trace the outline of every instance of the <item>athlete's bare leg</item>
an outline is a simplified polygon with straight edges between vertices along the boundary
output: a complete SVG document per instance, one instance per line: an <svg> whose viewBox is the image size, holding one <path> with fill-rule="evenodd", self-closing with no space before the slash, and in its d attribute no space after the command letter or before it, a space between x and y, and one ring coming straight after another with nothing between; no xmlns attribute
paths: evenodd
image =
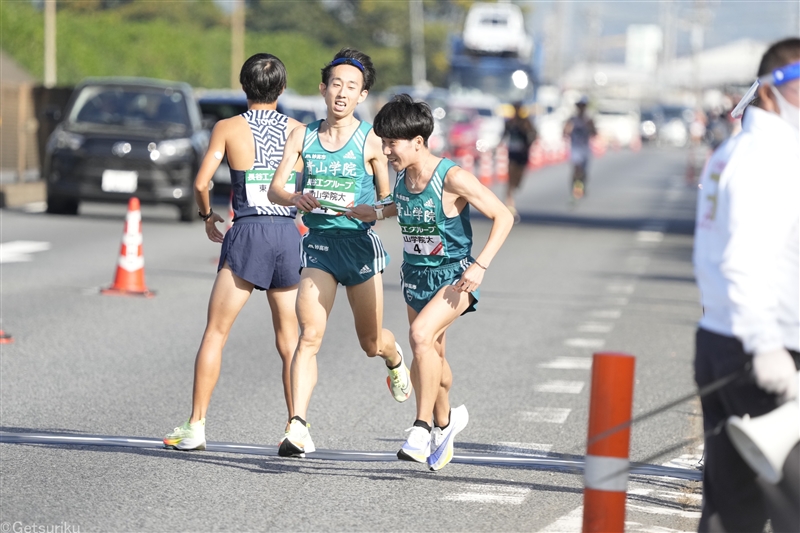
<svg viewBox="0 0 800 533"><path fill-rule="evenodd" d="M292 364L291 379L292 386L291 390L293 407L293 415L305 419L310 399L317 381L317 364L316 357L321 345L329 315L335 300L337 282L331 274L316 268L303 268L298 289L296 308L300 330L300 334Z"/></svg>
<svg viewBox="0 0 800 533"><path fill-rule="evenodd" d="M219 378L223 349L233 323L250 296L254 286L234 274L226 261L217 274L209 302L206 328L196 357L195 366L192 413L189 421L193 423L205 418L213 390Z"/></svg>
<svg viewBox="0 0 800 533"><path fill-rule="evenodd" d="M291 365L298 341L298 324L295 308L298 290L295 285L287 288L271 289L267 291L267 298L270 306L275 339L276 348L282 360L282 380L288 415L287 421L293 416L291 389Z"/></svg>
<svg viewBox="0 0 800 533"><path fill-rule="evenodd" d="M395 338L392 332L382 327L383 311L383 295L382 274L377 274L368 280L357 285L346 287L347 295L354 316L356 332L362 349L368 357L378 356L384 359L387 365L393 367L400 363L400 356L396 349Z"/></svg>
<svg viewBox="0 0 800 533"><path fill-rule="evenodd" d="M521 165L515 162L509 162L508 181L506 191L506 199L505 204L511 208L515 207L515 200L514 195L520 186L525 168Z"/></svg>
<svg viewBox="0 0 800 533"><path fill-rule="evenodd" d="M442 427L446 426L449 422L450 405L449 400L449 390L451 389L453 380L452 372L446 357L446 331L437 338L435 344L435 348L442 361L442 371L438 394L434 405L433 414L433 424ZM407 305L409 324L412 324L418 315L417 311Z"/></svg>
<svg viewBox="0 0 800 533"><path fill-rule="evenodd" d="M434 409L440 423L449 418L449 389L452 383L452 373L444 357L444 335L448 327L469 307L471 296L467 293L458 291L454 286L448 285L440 290L412 321L409 336L414 358L411 370L411 377L417 405L417 419L431 423L434 417ZM409 311L409 320L413 319ZM437 352L437 343L441 351Z"/></svg>

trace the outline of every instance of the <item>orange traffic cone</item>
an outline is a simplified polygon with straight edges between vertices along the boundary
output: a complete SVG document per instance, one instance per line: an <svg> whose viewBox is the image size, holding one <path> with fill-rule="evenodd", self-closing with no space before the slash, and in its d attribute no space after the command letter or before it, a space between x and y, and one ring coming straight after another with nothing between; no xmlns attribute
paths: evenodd
<svg viewBox="0 0 800 533"><path fill-rule="evenodd" d="M488 187L492 185L493 178L492 173L493 160L491 152L481 152L479 158L479 179L482 184Z"/></svg>
<svg viewBox="0 0 800 533"><path fill-rule="evenodd" d="M9 344L14 342L13 338L10 334L6 333L1 329L0 330L0 344Z"/></svg>
<svg viewBox="0 0 800 533"><path fill-rule="evenodd" d="M495 174L496 178L499 183L505 183L508 181L509 159L508 150L506 145L501 143L495 150Z"/></svg>
<svg viewBox="0 0 800 533"><path fill-rule="evenodd" d="M133 197L129 200L128 211L126 217L125 230L123 234L120 255L118 262L114 283L111 287L101 290L101 294L126 295L131 295L151 297L155 294L146 288L144 277L144 259L142 249L142 240L140 203L138 198Z"/></svg>

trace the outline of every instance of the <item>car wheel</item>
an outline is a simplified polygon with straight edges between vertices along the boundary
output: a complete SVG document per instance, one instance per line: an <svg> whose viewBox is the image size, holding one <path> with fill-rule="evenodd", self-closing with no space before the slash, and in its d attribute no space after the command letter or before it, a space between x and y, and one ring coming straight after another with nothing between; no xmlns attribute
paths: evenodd
<svg viewBox="0 0 800 533"><path fill-rule="evenodd" d="M47 196L47 213L57 214L74 215L78 215L79 204L78 200L53 196Z"/></svg>
<svg viewBox="0 0 800 533"><path fill-rule="evenodd" d="M192 222L195 220L196 214L194 203L187 203L185 204L181 204L177 207L179 207L180 215L180 221L185 222Z"/></svg>

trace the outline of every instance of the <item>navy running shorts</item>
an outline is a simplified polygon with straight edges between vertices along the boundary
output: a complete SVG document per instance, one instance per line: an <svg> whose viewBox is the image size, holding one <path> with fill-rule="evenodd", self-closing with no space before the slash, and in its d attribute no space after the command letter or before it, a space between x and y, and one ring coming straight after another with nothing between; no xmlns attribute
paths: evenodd
<svg viewBox="0 0 800 533"><path fill-rule="evenodd" d="M218 266L218 272L227 261L233 273L240 278L252 284L259 290L291 287L299 283L300 261L298 254L300 235L293 217L258 215L239 218L225 234Z"/></svg>

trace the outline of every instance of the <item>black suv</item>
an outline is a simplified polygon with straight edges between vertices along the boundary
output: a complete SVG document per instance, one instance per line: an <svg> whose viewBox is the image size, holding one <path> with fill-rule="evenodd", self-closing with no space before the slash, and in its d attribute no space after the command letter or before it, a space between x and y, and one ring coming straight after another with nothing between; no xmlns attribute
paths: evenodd
<svg viewBox="0 0 800 533"><path fill-rule="evenodd" d="M81 83L72 94L63 118L50 137L46 146L43 174L47 184L47 212L76 215L80 200L125 202L134 195L143 203L166 203L178 206L182 222L196 219L193 182L208 145L209 131L203 127L200 111L191 87L185 83L139 78L90 78Z"/></svg>

